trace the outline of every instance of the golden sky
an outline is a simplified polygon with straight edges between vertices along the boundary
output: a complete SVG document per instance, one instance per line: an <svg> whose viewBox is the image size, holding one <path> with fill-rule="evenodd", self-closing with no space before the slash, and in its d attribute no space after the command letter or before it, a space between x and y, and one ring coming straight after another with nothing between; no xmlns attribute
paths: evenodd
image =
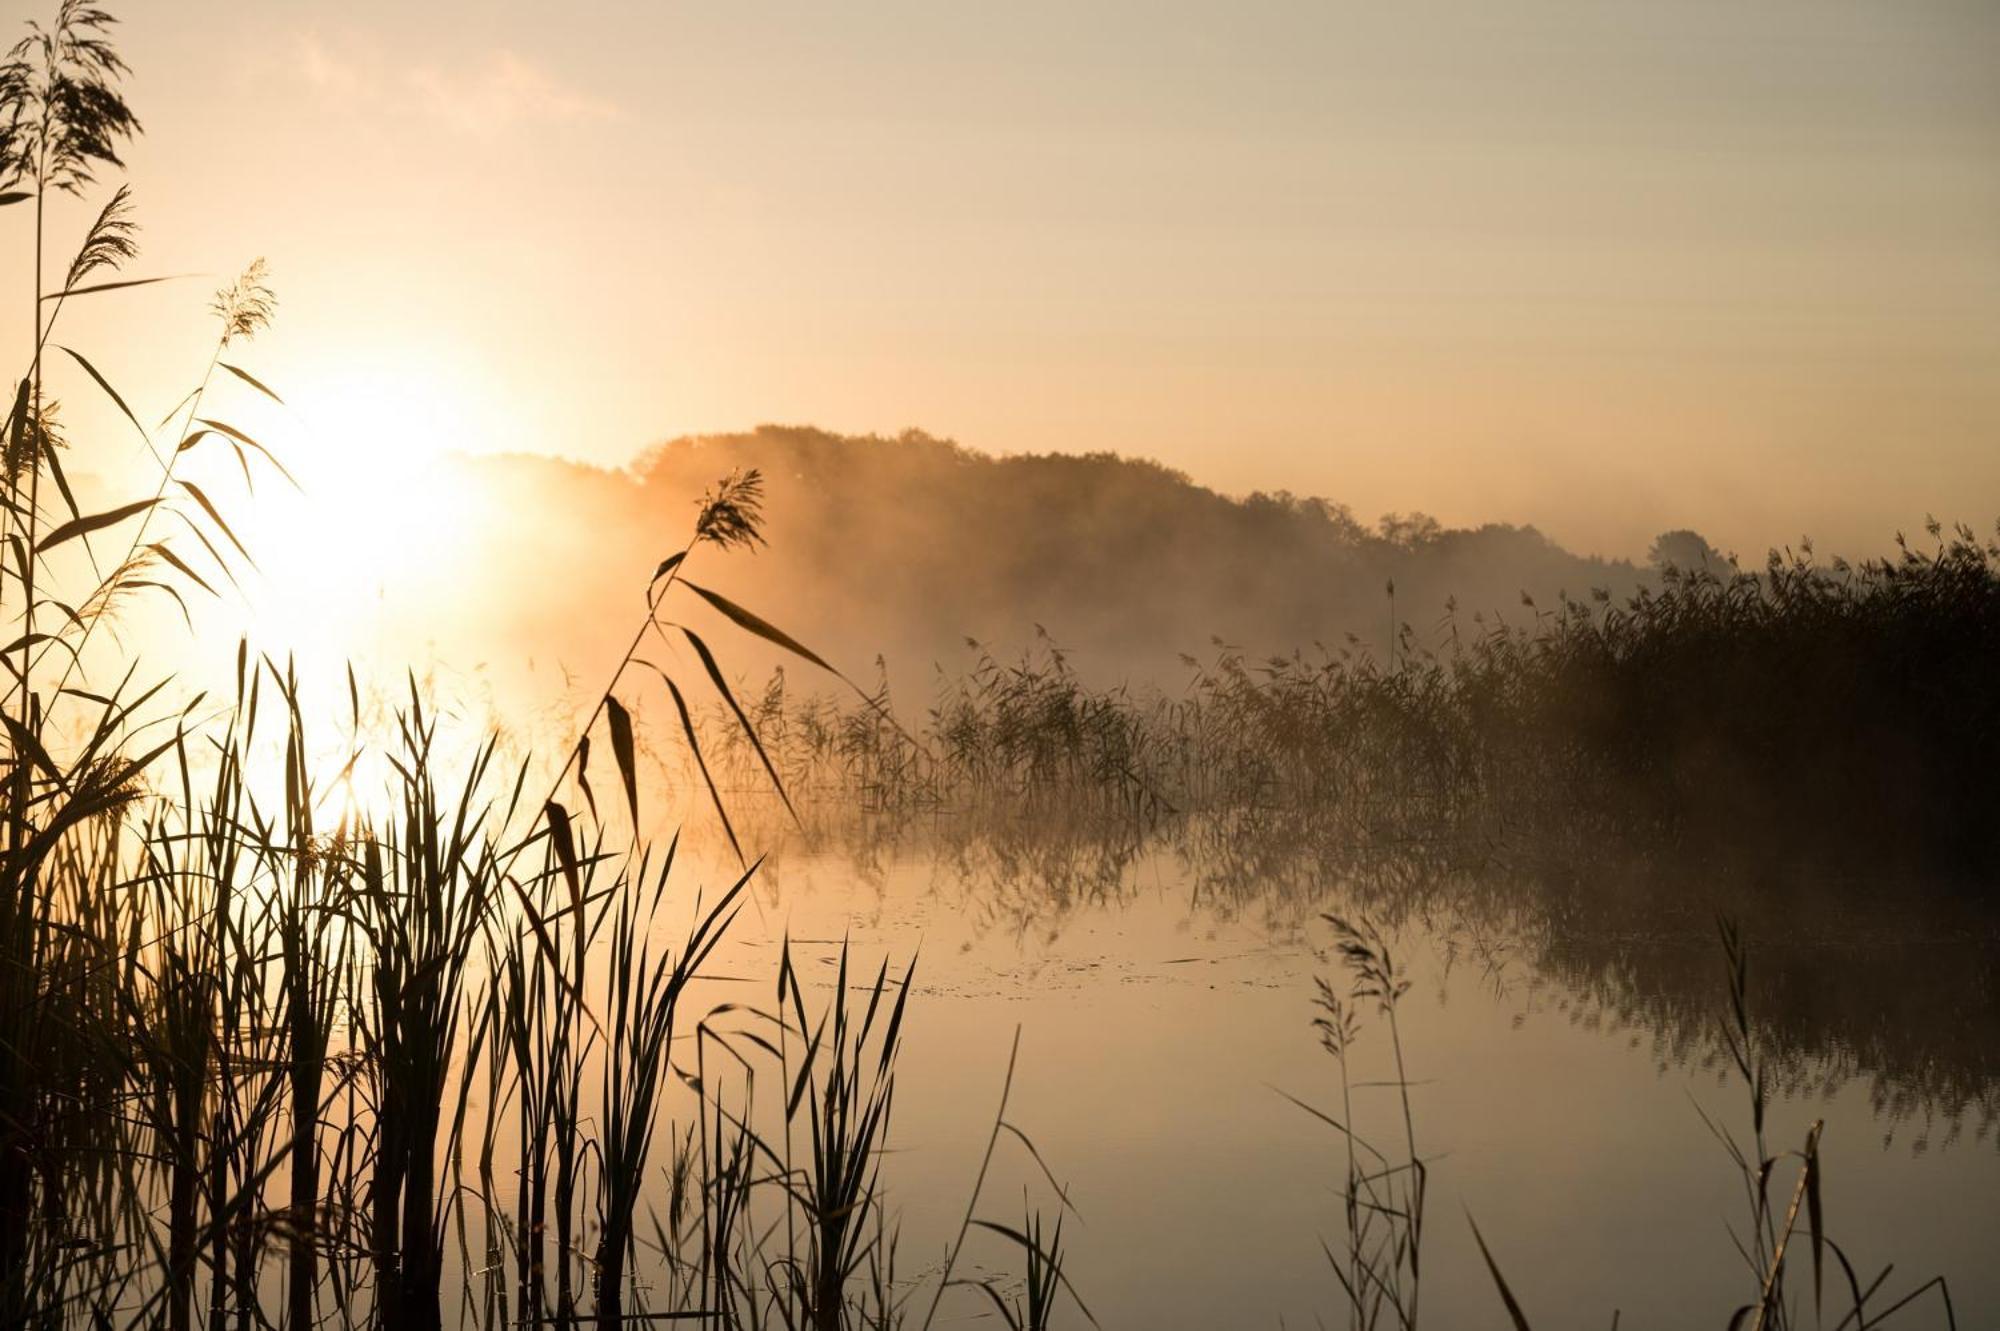
<svg viewBox="0 0 2000 1331"><path fill-rule="evenodd" d="M281 304L277 326L246 357L292 404L303 471L342 467L387 479L415 453L440 448L539 450L613 464L670 435L782 420L860 432L918 426L991 451L1111 449L1156 457L1228 492L1280 487L1349 501L1362 516L1421 507L1451 522L1534 521L1569 545L1636 556L1659 529L1689 524L1746 553L1809 531L1825 545L1874 549L1930 512L1987 524L2000 508L2000 7L1986 0L1524 3L770 4L232 4L121 5L130 97L148 131L129 154L148 271L204 275L66 313L63 339L87 350L152 419L201 371L205 292L256 255L268 256ZM27 280L11 245L0 303Z"/></svg>

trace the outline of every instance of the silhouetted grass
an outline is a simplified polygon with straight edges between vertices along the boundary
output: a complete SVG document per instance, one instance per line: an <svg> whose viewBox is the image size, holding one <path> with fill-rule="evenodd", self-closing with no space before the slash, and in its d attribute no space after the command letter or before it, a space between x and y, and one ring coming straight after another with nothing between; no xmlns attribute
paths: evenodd
<svg viewBox="0 0 2000 1331"><path fill-rule="evenodd" d="M1342 1189L1344 1242L1340 1250L1323 1243L1349 1327L1416 1329L1419 1323L1427 1163L1418 1150L1411 1091L1395 1011L1408 986L1392 959L1389 943L1371 923L1327 916L1349 984L1344 993L1322 977L1313 1025L1339 1069L1342 1105L1333 1113L1293 1100L1339 1133L1345 1163ZM1824 1197L1820 1122L1811 1123L1799 1150L1774 1149L1766 1132L1771 1083L1750 1008L1749 954L1733 924L1721 922L1728 1006L1717 1026L1749 1101L1749 1136L1743 1140L1695 1106L1743 1180L1746 1227L1729 1229L1744 1266L1748 1299L1725 1320L1729 1331L1768 1331L1830 1324L1843 1331L1879 1327L1929 1297L1952 1328L1957 1324L1947 1281L1940 1275L1889 1293L1890 1266L1873 1274L1831 1235ZM1374 1139L1357 1104L1353 1059L1371 1008L1388 1030L1391 1077L1364 1085L1396 1091L1395 1127ZM1510 1326L1532 1331L1526 1296L1510 1281L1484 1233L1468 1212L1468 1224ZM1796 1165L1788 1187L1780 1172Z"/></svg>
<svg viewBox="0 0 2000 1331"><path fill-rule="evenodd" d="M1663 584L1615 605L1608 597L1526 610L1526 623L1446 617L1427 648L1406 628L1393 668L1354 648L1254 661L1225 648L1177 693L1088 687L1052 644L1008 665L982 652L962 675L943 677L914 737L885 722L887 696L845 706L772 679L751 718L792 788L878 808L1091 808L1112 816L1154 817L1179 811L1296 811L1356 839L1510 838L1540 846L1604 844L1756 865L1837 864L1974 876L2000 865L2000 833L1986 813L2000 792L2000 701L1989 685L1990 663L2000 657L2000 542L1933 526L1930 548L1899 541L1896 557L1853 564L1774 552L1761 573L1666 569ZM744 755L728 755L733 771L750 774Z"/></svg>
<svg viewBox="0 0 2000 1331"><path fill-rule="evenodd" d="M83 192L139 124L122 99L110 15L69 0L0 62L0 206L33 215L35 347L6 419L0 601L22 628L6 646L6 844L0 864L0 1324L236 1328L367 1324L432 1331L455 1291L465 1312L492 1325L690 1319L724 1325L891 1325L899 1319L881 1164L909 978L879 974L863 1008L842 977L826 1014L815 1017L787 955L769 1031L779 1055L776 1138L755 1079L742 1086L731 1145L727 1096L679 1059L689 992L730 924L753 865L676 934L660 921L664 902L690 897L673 846L657 857L645 840L630 697L655 678L676 704L690 763L706 771L684 690L706 682L758 747L708 642L677 628L703 667L691 680L646 659L680 598L715 609L742 631L825 667L811 651L746 608L687 580L690 564L759 542L761 481L755 471L727 477L698 504L686 541L653 571L643 619L541 799L528 799L529 766L503 772L492 740L458 752L414 682L379 752L364 742L353 680L352 751L337 771L315 769L294 672L239 646L233 696L172 708L102 629L138 596L190 609L249 561L221 494L183 473L188 456L227 448L243 468L282 467L257 440L215 415L224 389L278 395L233 360L274 309L261 263L216 295L216 347L191 391L153 430L81 352L64 362L146 442L159 469L147 496L88 513L77 508L43 361L65 304L145 283L116 273L138 253L127 193L119 188L87 230L57 292L40 290L49 195ZM328 815L376 763L387 775L380 808ZM608 809L591 783L592 738L611 751ZM714 811L735 842L721 791L709 782ZM125 552L107 559L91 544L116 534ZM158 514L177 519L171 535L147 539ZM652 1213L664 1168L669 1223Z"/></svg>
<svg viewBox="0 0 2000 1331"><path fill-rule="evenodd" d="M754 870L729 817L728 778L833 791L882 807L944 806L965 798L1149 818L1193 808L1299 808L1368 835L1657 808L1660 833L1696 834L1718 816L1706 794L1730 781L1763 791L1774 836L1836 820L1870 839L1900 827L1924 853L1979 862L1989 843L1960 819L1984 798L1991 706L1973 692L1992 643L1995 549L1962 532L1934 552L1852 570L1776 560L1760 578L1681 577L1619 609L1566 607L1525 634L1495 627L1443 657L1398 647L1390 670L1350 655L1250 664L1227 652L1178 699L1083 689L1058 650L1014 668L988 660L940 691L920 736L905 731L881 688L840 707L771 690L744 707L708 642L666 620L672 596L821 669L832 667L775 625L686 577L692 562L760 540L760 477L728 476L699 503L687 540L653 571L643 620L539 799L528 766L503 771L493 741L454 753L414 684L382 751L356 746L339 772L315 771L295 672L240 647L232 697L174 708L97 634L135 596L189 607L250 560L220 501L181 470L186 454L228 449L245 471L280 464L210 403L225 390L277 394L232 360L272 315L261 264L216 295L216 348L185 398L152 430L86 357L51 340L64 305L148 280L115 276L137 253L127 197L117 190L85 232L56 292L42 291L48 196L85 190L139 124L122 99L109 16L68 0L0 65L0 207L33 212L35 346L5 424L0 603L21 627L5 646L5 852L0 857L0 1324L237 1328L366 1324L436 1331L454 1295L466 1320L493 1326L685 1320L723 1327L880 1328L913 1322L883 1167L913 968L855 981L844 945L830 992L809 997L787 946L772 1003L688 1008ZM1403 1100L1401 1160L1349 1150L1346 1255L1331 1254L1359 1323L1417 1325L1426 1183L1393 1014L1403 983L1379 934L1342 925L1353 992L1387 1016ZM744 870L712 899L688 888L676 852L646 842L631 696L657 678L673 704L685 755ZM1026 1266L1021 1293L978 1282L1009 1326L1047 1328L1074 1302L1061 1226L1030 1206L1018 1226L979 1215L987 1169L1004 1138L1042 1160L1007 1112L1012 1060L984 1158L921 1325L931 1326L970 1238L1002 1239ZM76 506L44 360L53 347L154 451L153 492L90 514ZM1760 1116L1754 1157L1758 1318L1773 1326L1802 1198L1815 1255L1821 1245L1814 1141L1792 1206L1771 1207ZM366 757L387 768L381 811L326 814ZM1329 988L1324 1031L1343 1061L1359 1026ZM679 676L642 653L674 642L693 649L702 672ZM1871 815L1855 808L1882 774L1906 786ZM1830 768L1781 791L1759 785L1802 762ZM1837 732L1807 723L1864 703L1875 709ZM701 686L723 726L699 725L686 691ZM611 749L610 781L591 786L592 741ZM669 900L689 907L683 932L660 923ZM1763 1086L1742 1017L1743 1074ZM103 561L91 540L131 532Z"/></svg>

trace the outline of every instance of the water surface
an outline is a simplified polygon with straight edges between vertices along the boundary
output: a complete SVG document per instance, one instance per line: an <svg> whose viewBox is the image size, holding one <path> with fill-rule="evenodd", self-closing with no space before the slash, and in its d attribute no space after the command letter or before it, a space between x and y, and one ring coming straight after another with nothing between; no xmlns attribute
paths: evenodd
<svg viewBox="0 0 2000 1331"><path fill-rule="evenodd" d="M769 861L716 969L762 991L786 936L806 974L830 985L843 939L871 976L878 960L918 958L886 1178L901 1226L900 1276L934 1271L966 1205L1018 1028L1022 1048L1008 1112L1065 1184L1077 1212L1063 1230L1073 1279L1104 1327L1344 1326L1342 1296L1319 1245L1341 1243L1341 1145L1335 1132L1286 1098L1334 1107L1337 1071L1310 1028L1315 976L1345 983L1322 911L1364 912L1381 922L1413 983L1399 1010L1421 1152L1432 1161L1422 1316L1432 1326L1503 1326L1504 1316L1465 1224L1474 1214L1536 1325L1723 1326L1752 1285L1730 1235L1747 1223L1741 1178L1703 1117L1747 1140L1749 1104L1713 1037L1727 997L1710 901L1648 883L1557 884L1504 856L1248 856L1204 834L942 827L885 839L869 828L791 840ZM2000 1273L1991 1261L2000 1208L1994 935L1914 909L1837 912L1826 907L1804 928L1745 921L1776 1093L1767 1118L1773 1147L1796 1146L1823 1119L1828 1231L1869 1275L1892 1262L1891 1291L1946 1275L1961 1327L2000 1321ZM1057 1205L1026 1153L1004 1142L979 1212L1015 1224L1026 1202ZM1373 1089L1356 1104L1362 1134L1391 1143L1403 1129L1392 1089ZM1386 1029L1372 1019L1353 1055L1358 1079L1391 1078ZM1016 1268L1018 1254L973 1240L973 1266ZM1925 1302L1898 1325L1945 1325L1937 1304Z"/></svg>

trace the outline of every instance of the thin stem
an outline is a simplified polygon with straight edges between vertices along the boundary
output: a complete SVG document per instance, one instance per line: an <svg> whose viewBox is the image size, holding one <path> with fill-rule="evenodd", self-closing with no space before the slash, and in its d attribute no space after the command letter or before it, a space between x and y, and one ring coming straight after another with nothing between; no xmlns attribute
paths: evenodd
<svg viewBox="0 0 2000 1331"><path fill-rule="evenodd" d="M1021 1027L1017 1024L999 1104L992 1129L962 1222L953 1243L923 1324L923 1331L929 1331L937 1312L944 1290L951 1284L951 1275L971 1225L1004 1122L1020 1047Z"/></svg>
<svg viewBox="0 0 2000 1331"><path fill-rule="evenodd" d="M699 541L699 536L694 536L685 545L662 583L648 590L648 612L619 661L564 758L534 816L539 821L547 807L559 793L571 767L575 763L592 728L603 713L625 671L630 667L648 632L657 627L658 608L677 579L685 561ZM530 838L517 844L502 863L503 872L529 843Z"/></svg>
<svg viewBox="0 0 2000 1331"><path fill-rule="evenodd" d="M1344 1130L1342 1134L1347 1155L1347 1193L1346 1202L1350 1257L1348 1291L1350 1298L1350 1324L1352 1331L1360 1331L1363 1311L1359 1293L1362 1237L1360 1229L1360 1211L1358 1191L1362 1184L1353 1134L1355 1122L1351 1094L1351 1077L1346 1058L1346 1040L1342 1035L1338 1060L1340 1067Z"/></svg>
<svg viewBox="0 0 2000 1331"><path fill-rule="evenodd" d="M1408 1080L1393 1001L1388 1007L1388 1020L1406 1131L1406 1144L1410 1169L1409 1228L1410 1232L1409 1261L1412 1279L1405 1326L1413 1331L1417 1324L1421 1286L1420 1260L1425 1184L1425 1172L1416 1147Z"/></svg>
<svg viewBox="0 0 2000 1331"><path fill-rule="evenodd" d="M22 694L20 721L24 727L32 727L33 698L30 683L35 595L36 540L38 535L39 483L43 450L47 443L42 401L42 321L41 304L44 258L45 216L45 188L38 177L36 192L33 325L35 342L31 372L30 418L33 428L25 461L29 468L29 494L26 512L26 537L22 547L23 599L20 678L18 684Z"/></svg>

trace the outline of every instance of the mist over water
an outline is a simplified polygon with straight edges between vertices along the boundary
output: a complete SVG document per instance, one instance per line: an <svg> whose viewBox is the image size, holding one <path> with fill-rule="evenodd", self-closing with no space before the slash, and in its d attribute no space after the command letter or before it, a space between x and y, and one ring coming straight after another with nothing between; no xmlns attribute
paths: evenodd
<svg viewBox="0 0 2000 1331"><path fill-rule="evenodd" d="M1949 1274L1960 1319L2000 1307L1978 1249L2000 1206L2000 952L1983 868L1943 876L1885 854L1851 864L1749 807L1820 819L1859 789L1888 825L1920 829L1836 762L1798 775L1798 800L1769 801L1756 726L1737 726L1726 693L1688 673L1727 656L1703 644L1703 611L1741 601L1735 563L1690 532L1664 533L1649 565L1583 557L1516 527L1446 530L1419 517L1364 524L1330 501L1216 495L1153 463L1105 456L994 459L918 434L883 440L769 427L746 435L673 441L617 472L537 457L441 459L422 473L451 515L449 560L305 582L281 564L245 591L284 610L242 623L251 654L293 644L322 770L348 765L342 817L396 817L388 754L414 700L457 763L489 733L576 817L624 835L621 776L600 723L582 767L558 774L647 602L645 582L723 475L753 467L765 478L765 548L698 552L681 573L757 612L842 669L850 686L689 599L665 622L701 632L799 809L788 817L734 716L706 684L693 698L699 760L651 673L616 687L633 720L640 831L684 855L653 938L671 952L692 909L761 858L743 910L691 993L723 1014L710 1031L751 1045L765 1028L727 1013L794 965L813 1004L838 1005L838 968L917 965L880 1196L901 1232L911 1288L937 1275L1017 1027L1023 1054L1008 1121L1030 1136L1076 1209L1066 1258L1079 1290L1105 1327L1302 1323L1343 1305L1322 1247L1342 1234L1340 1136L1289 1097L1327 1113L1338 1083L1312 1026L1318 982L1345 983L1333 914L1383 929L1412 988L1399 1010L1433 1205L1448 1215L1426 1247L1428 1315L1450 1326L1490 1322L1496 1296L1458 1209L1474 1212L1528 1307L1659 1324L1724 1322L1742 1297L1733 1165L1702 1116L1741 1134L1749 1114L1730 1061L1721 917L1743 932L1772 1150L1824 1122L1833 1234L1877 1265ZM1356 1043L1372 1141L1398 1132L1378 1025ZM212 634L176 639L212 689L226 693L234 656ZM1586 650L1622 614L1682 654ZM1840 697L1838 661L1775 683L1770 697ZM640 653L698 679L690 640L661 632ZM477 1093L466 1101L474 1129L519 1130L518 1110ZM1939 751L1890 744L1882 756L1928 788ZM481 1182L485 1223L523 1202L517 1181ZM1042 1187L1040 1167L1009 1160L988 1197ZM1650 823L1662 795L1703 829L1692 840ZM473 1291L481 1263L471 1249L446 1253L446 1279ZM1965 665L1948 651L1923 660L1947 693ZM677 1124L704 1112L683 1086L666 1103ZM619 965L593 951L588 984L610 985ZM1970 615L1938 640L1978 642ZM1483 678L1519 715L1479 701Z"/></svg>
<svg viewBox="0 0 2000 1331"><path fill-rule="evenodd" d="M536 5L144 10L50 0L0 44L0 307L13 334L0 437L0 1001L0 1328L178 1331L630 1331L859 1331L1676 1326L1785 1331L2000 1325L2000 530L1980 483L1994 476L1996 23L1960 0L1724 6L1424 5L625 6L554 25ZM779 425L625 442L758 420L951 423L973 440Z"/></svg>
<svg viewBox="0 0 2000 1331"><path fill-rule="evenodd" d="M971 639L1005 660L1048 636L1092 682L1180 682L1183 656L1210 656L1218 639L1257 656L1322 645L1389 658L1391 625L1409 627L1417 651L1480 631L1474 617L1532 623L1537 610L1602 589L1623 597L1654 575L1651 569L1566 551L1529 527L1445 528L1420 514L1361 519L1333 500L1274 493L1229 499L1149 460L1102 455L993 457L928 435L845 437L810 428L763 427L753 433L673 440L616 471L530 456L453 459L430 481L476 512L448 585L403 586L395 575L364 586L388 640L466 669L474 661L585 669L636 607L641 584L709 485L732 468L757 468L766 479L769 547L712 572L716 588L751 604L859 680L873 684L878 657L913 702L927 694L934 667L956 670L975 660Z"/></svg>

